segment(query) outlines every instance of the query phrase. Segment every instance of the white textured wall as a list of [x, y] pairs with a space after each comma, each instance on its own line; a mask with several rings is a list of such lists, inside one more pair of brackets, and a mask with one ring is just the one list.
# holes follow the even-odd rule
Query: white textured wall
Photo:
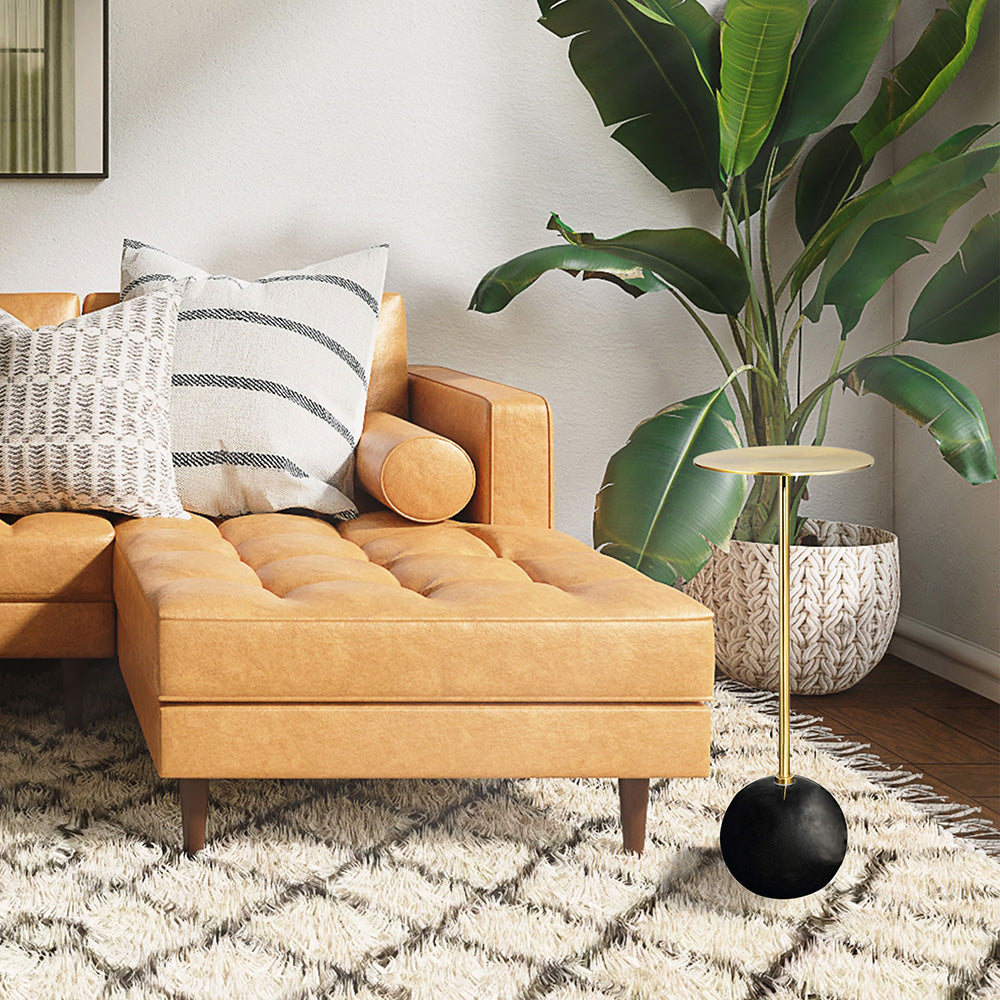
[[[391, 243], [388, 287], [405, 295], [409, 311], [412, 360], [450, 365], [538, 391], [552, 401], [556, 424], [557, 526], [589, 541], [593, 502], [607, 459], [637, 422], [674, 400], [708, 390], [720, 379], [714, 356], [686, 315], [663, 294], [633, 301], [606, 283], [547, 276], [498, 316], [467, 313], [470, 295], [482, 273], [512, 255], [550, 242], [543, 226], [551, 209], [572, 225], [610, 235], [636, 227], [715, 226], [715, 201], [705, 194], [670, 195], [608, 136], [566, 59], [566, 44], [537, 25], [534, 2], [450, 5], [438, 0], [379, 6], [363, 0], [221, 0], [131, 0], [111, 5], [111, 175], [107, 181], [0, 181], [0, 288], [6, 290], [115, 288], [121, 239], [132, 235], [204, 265], [249, 277], [280, 267], [297, 267], [374, 241]], [[878, 465], [868, 473], [816, 482], [807, 512], [887, 526], [892, 524], [892, 419], [881, 401], [837, 395], [828, 441], [871, 450]], [[851, 342], [852, 357], [885, 341], [893, 323], [891, 295], [875, 302]], [[820, 376], [836, 327], [809, 333], [821, 350], [806, 371]]]

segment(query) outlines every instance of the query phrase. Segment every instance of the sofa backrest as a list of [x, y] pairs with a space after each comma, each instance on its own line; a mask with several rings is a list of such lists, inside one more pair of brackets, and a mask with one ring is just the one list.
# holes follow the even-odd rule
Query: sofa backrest
[[[385, 293], [382, 297], [366, 410], [381, 410], [406, 419], [409, 415], [408, 392], [406, 324], [403, 298], [398, 293]], [[118, 292], [92, 293], [84, 299], [83, 312], [88, 313], [117, 303], [120, 299]], [[3, 305], [4, 296], [0, 296], [0, 306], [33, 327], [42, 323], [30, 323], [23, 315]], [[77, 300], [75, 311], [44, 322], [55, 323], [79, 314], [79, 304]], [[19, 299], [27, 296], [6, 296]]]
[[0, 308], [14, 316], [33, 329], [46, 325], [57, 325], [62, 322], [80, 315], [80, 302], [78, 296], [72, 293], [38, 292], [36, 293], [8, 293], [0, 294]]

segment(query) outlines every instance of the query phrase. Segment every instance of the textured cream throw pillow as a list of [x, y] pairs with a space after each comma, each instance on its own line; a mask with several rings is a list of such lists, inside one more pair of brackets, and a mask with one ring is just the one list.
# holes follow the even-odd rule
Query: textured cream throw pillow
[[388, 250], [382, 245], [296, 271], [279, 271], [252, 282], [209, 273], [131, 239], [125, 243], [122, 264], [122, 299], [155, 289], [176, 288], [182, 297], [175, 348], [171, 421], [175, 471], [181, 498], [186, 509], [209, 515], [233, 515], [301, 508], [345, 518], [357, 516], [353, 498], [354, 451], [362, 429]]
[[187, 517], [179, 501], [171, 458], [169, 420], [173, 343], [180, 299], [174, 293], [158, 292], [51, 327], [34, 330], [0, 309], [0, 512], [20, 514], [56, 510], [103, 510], [138, 516]]

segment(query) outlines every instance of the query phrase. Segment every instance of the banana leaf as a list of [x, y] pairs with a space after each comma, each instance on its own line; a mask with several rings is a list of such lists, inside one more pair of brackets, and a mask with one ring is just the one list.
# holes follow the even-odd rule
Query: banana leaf
[[670, 287], [688, 298], [694, 305], [713, 313], [735, 314], [742, 308], [748, 293], [748, 280], [736, 254], [713, 235], [696, 228], [634, 231], [608, 240], [598, 240], [592, 234], [573, 231], [553, 214], [548, 227], [557, 230], [570, 245], [545, 248], [521, 255], [493, 269], [484, 276], [474, 293], [469, 309], [493, 313], [505, 307], [513, 297], [533, 283], [541, 274], [553, 269], [602, 272], [585, 276], [618, 278], [640, 293]]
[[684, 33], [693, 49], [703, 78], [713, 91], [718, 88], [720, 59], [719, 37], [720, 33], [719, 25], [697, 0], [628, 0], [634, 7], [653, 19], [676, 27]]
[[615, 283], [634, 296], [648, 292], [664, 290], [668, 286], [653, 274], [634, 264], [612, 254], [576, 245], [559, 245], [530, 251], [494, 268], [484, 276], [474, 292], [469, 308], [484, 313], [500, 312], [512, 299], [548, 271], [561, 270], [575, 276], [582, 274], [583, 278], [602, 278]]
[[880, 290], [891, 275], [902, 265], [914, 257], [928, 252], [920, 241], [935, 243], [944, 224], [955, 211], [985, 188], [985, 183], [981, 180], [950, 192], [915, 211], [876, 223], [861, 237], [851, 256], [831, 280], [824, 301], [835, 306], [842, 326], [842, 338], [855, 328], [868, 301]]
[[827, 290], [834, 277], [848, 262], [862, 238], [872, 226], [884, 220], [909, 214], [952, 192], [972, 185], [996, 168], [1000, 153], [1000, 147], [996, 143], [968, 151], [941, 162], [934, 153], [922, 155], [891, 177], [884, 188], [880, 185], [876, 196], [863, 200], [863, 205], [834, 239], [825, 260], [816, 289], [805, 311], [809, 319], [817, 321], [827, 298]]
[[901, 0], [818, 0], [809, 13], [801, 37], [792, 57], [779, 132], [782, 142], [818, 133], [831, 124], [847, 104], [860, 90], [891, 28]]
[[924, 288], [910, 313], [905, 340], [950, 344], [983, 338], [1000, 332], [1000, 274], [997, 269], [1000, 258], [1000, 212], [980, 220], [970, 232], [957, 253], [937, 271]]
[[611, 457], [597, 498], [594, 520], [594, 543], [599, 551], [623, 561], [656, 580], [669, 584], [691, 579], [704, 566], [711, 554], [710, 542], [724, 546], [730, 538], [745, 495], [745, 477], [699, 469], [692, 461], [700, 453], [742, 445], [724, 387], [671, 405], [635, 428], [625, 446]]
[[855, 126], [854, 136], [865, 160], [871, 160], [879, 150], [891, 142], [912, 125], [933, 106], [964, 66], [974, 46], [987, 0], [948, 0], [948, 8], [938, 9], [912, 50], [883, 80], [879, 93], [868, 111]]
[[605, 125], [619, 125], [611, 136], [629, 150], [652, 174], [672, 191], [704, 187], [721, 195], [722, 186], [718, 167], [718, 128], [714, 97], [701, 72], [690, 38], [678, 27], [654, 20], [634, 8], [628, 0], [562, 0], [556, 3], [541, 2], [541, 24], [559, 37], [572, 37], [569, 49], [571, 65], [591, 96]]
[[847, 387], [859, 395], [873, 393], [880, 396], [928, 430], [935, 440], [945, 461], [970, 483], [977, 485], [997, 479], [996, 458], [982, 406], [967, 387], [926, 361], [912, 356], [897, 355], [868, 358], [857, 363], [843, 379]]
[[721, 60], [718, 111], [720, 139], [720, 162], [723, 173], [728, 176], [740, 174], [752, 164], [768, 136], [780, 105], [788, 76], [793, 47], [801, 31], [808, 12], [807, 0], [728, 0], [721, 30]]
[[831, 130], [815, 144], [803, 162], [796, 188], [795, 215], [796, 227], [805, 245], [829, 219], [842, 201], [857, 190], [867, 172], [867, 166], [863, 163], [859, 149], [851, 134], [852, 124], [843, 124]]
[[[937, 164], [942, 163], [963, 153], [980, 137], [994, 127], [989, 125], [975, 125], [962, 130], [945, 140], [931, 151], [921, 154], [890, 178], [850, 199], [837, 210], [810, 239], [806, 248], [795, 265], [790, 278], [790, 291], [793, 296], [797, 294], [808, 277], [827, 257], [835, 243], [848, 227], [870, 204], [889, 190], [892, 186]], [[824, 144], [822, 139], [816, 146]]]

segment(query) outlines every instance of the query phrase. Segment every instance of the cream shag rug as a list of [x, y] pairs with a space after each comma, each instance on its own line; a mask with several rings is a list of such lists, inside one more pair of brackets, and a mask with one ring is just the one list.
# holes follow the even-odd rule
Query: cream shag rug
[[[0, 997], [4, 1000], [488, 1000], [700, 1000], [756, 998], [838, 1000], [983, 1000], [1000, 996], [1000, 869], [996, 831], [953, 806], [933, 801], [911, 781], [803, 719], [793, 742], [793, 768], [834, 790], [849, 821], [850, 850], [831, 886], [801, 900], [773, 901], [750, 894], [731, 879], [718, 854], [718, 825], [731, 796], [748, 781], [774, 771], [773, 699], [726, 682], [717, 690], [712, 778], [654, 782], [647, 851], [641, 860], [620, 852], [615, 783], [606, 780], [374, 781], [215, 781], [207, 849], [194, 861], [180, 855], [176, 787], [157, 778], [120, 681], [109, 664], [92, 683], [85, 732], [63, 734], [56, 672], [24, 666], [0, 677]], [[978, 835], [979, 846], [944, 829], [950, 822]]]

